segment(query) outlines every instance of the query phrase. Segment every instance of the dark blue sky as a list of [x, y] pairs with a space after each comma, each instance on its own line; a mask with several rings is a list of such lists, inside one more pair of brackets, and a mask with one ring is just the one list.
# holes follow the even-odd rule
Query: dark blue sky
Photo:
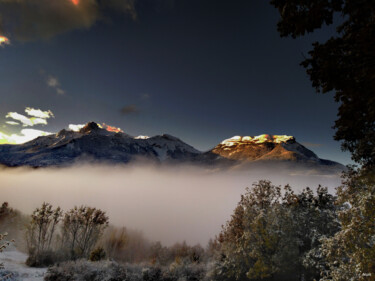
[[[138, 19], [113, 11], [106, 11], [104, 19], [96, 21], [88, 28], [73, 28], [45, 39], [38, 37], [25, 40], [9, 33], [11, 44], [0, 48], [0, 73], [1, 85], [0, 122], [4, 125], [6, 113], [11, 111], [23, 113], [25, 107], [33, 107], [52, 111], [56, 117], [45, 126], [36, 127], [53, 133], [71, 124], [81, 124], [91, 120], [119, 127], [131, 135], [152, 135], [164, 133], [175, 135], [201, 150], [207, 150], [226, 138], [236, 135], [283, 134], [292, 135], [323, 158], [349, 163], [350, 155], [341, 152], [339, 143], [333, 141], [333, 127], [337, 109], [332, 94], [316, 94], [304, 70], [299, 64], [310, 49], [313, 41], [325, 39], [332, 34], [332, 30], [326, 29], [300, 39], [280, 38], [276, 26], [279, 16], [277, 11], [265, 0], [236, 0], [232, 1], [216, 0], [137, 0], [135, 7]], [[0, 130], [5, 133], [16, 133], [21, 127], [7, 125]], [[52, 76], [60, 83], [55, 87], [48, 86], [46, 82]], [[128, 115], [121, 112], [123, 107], [128, 107]], [[56, 88], [63, 90], [65, 94], [57, 94]]]

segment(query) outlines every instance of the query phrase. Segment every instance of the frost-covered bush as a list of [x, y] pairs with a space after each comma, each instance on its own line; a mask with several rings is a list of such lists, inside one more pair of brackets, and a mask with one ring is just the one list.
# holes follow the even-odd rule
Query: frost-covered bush
[[168, 269], [165, 273], [166, 280], [186, 281], [201, 280], [205, 280], [206, 275], [207, 271], [206, 265], [202, 264], [179, 264], [175, 262], [170, 265]]
[[86, 281], [105, 281], [128, 280], [126, 272], [124, 268], [118, 264], [114, 262], [104, 261], [106, 262], [89, 262], [84, 260], [80, 260], [75, 262], [71, 261], [62, 263], [60, 265], [51, 267], [48, 270], [45, 276], [46, 281]]
[[75, 262], [66, 262], [49, 268], [45, 277], [45, 281], [68, 281], [72, 280], [77, 281], [138, 281], [195, 281], [214, 280], [206, 278], [206, 268], [204, 265], [190, 264], [178, 264], [174, 263], [169, 266], [160, 267], [147, 264], [127, 264], [121, 265], [112, 261], [91, 262], [83, 260], [80, 260]]

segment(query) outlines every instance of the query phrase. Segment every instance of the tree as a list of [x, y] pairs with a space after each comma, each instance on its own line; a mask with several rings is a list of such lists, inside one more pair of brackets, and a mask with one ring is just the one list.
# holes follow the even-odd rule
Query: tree
[[102, 210], [86, 206], [82, 206], [80, 207], [75, 207], [67, 212], [65, 214], [63, 220], [63, 238], [65, 243], [70, 251], [71, 258], [73, 259], [81, 257], [87, 258], [95, 245], [103, 233], [104, 229], [108, 226], [108, 218]]
[[[270, 181], [264, 181], [254, 184], [252, 189], [247, 189], [246, 194], [241, 199], [231, 219], [224, 227], [218, 238], [220, 245], [221, 254], [216, 272], [217, 274], [216, 279], [221, 280], [251, 280], [270, 279], [282, 269], [280, 261], [277, 257], [283, 248], [282, 241], [288, 237], [281, 231], [279, 218], [288, 219], [287, 217], [282, 215], [282, 206], [281, 204], [282, 196], [280, 187], [272, 185]], [[295, 251], [289, 251], [290, 254]]]
[[61, 218], [62, 214], [60, 207], [53, 209], [52, 205], [44, 202], [41, 207], [36, 209], [31, 216], [31, 221], [27, 227], [26, 238], [28, 246], [29, 255], [37, 257], [41, 255], [43, 252], [47, 252], [51, 250], [51, 244], [56, 227], [59, 222]]
[[339, 213], [339, 217], [342, 228], [336, 235], [330, 238], [326, 238], [322, 246], [322, 252], [326, 258], [326, 264], [322, 271], [322, 280], [334, 280], [338, 281], [351, 280], [375, 280], [375, 179], [375, 174], [369, 174], [362, 171], [352, 169], [346, 174], [346, 178], [343, 184], [338, 190], [338, 202], [342, 204], [346, 204], [346, 208], [342, 209]]
[[318, 187], [316, 194], [309, 188], [304, 189], [301, 193], [295, 194], [290, 186], [286, 185], [282, 190], [280, 186], [274, 186], [271, 182], [262, 180], [254, 184], [252, 189], [248, 189], [236, 208], [231, 219], [224, 227], [218, 238], [220, 246], [217, 262], [215, 280], [312, 280], [319, 277], [322, 253], [320, 249], [321, 241], [324, 237], [332, 237], [339, 229], [336, 213], [335, 197], [328, 193], [327, 188]]
[[[326, 25], [336, 24], [337, 35], [323, 43], [315, 42], [308, 58], [304, 60], [301, 64], [306, 70], [316, 91], [326, 93], [335, 91], [335, 101], [339, 103], [338, 118], [335, 123], [336, 133], [334, 137], [337, 141], [342, 141], [342, 148], [351, 152], [353, 160], [367, 167], [373, 168], [375, 164], [375, 24], [375, 6], [373, 0], [272, 0], [271, 4], [279, 10], [281, 18], [278, 24], [278, 30], [281, 36], [290, 36], [294, 38], [302, 36]], [[341, 15], [341, 19], [337, 19], [336, 15]]]
[[125, 227], [118, 229], [112, 226], [110, 226], [106, 231], [102, 243], [106, 252], [110, 258], [116, 260], [120, 260], [121, 254], [121, 253], [125, 248], [127, 244], [128, 240], [127, 232]]
[[[7, 233], [3, 233], [5, 234], [0, 234], [0, 253], [4, 251], [10, 244], [10, 242], [3, 242], [7, 235]], [[0, 280], [7, 280], [11, 278], [12, 276], [12, 274], [10, 273], [3, 276], [2, 277], [1, 275]], [[0, 263], [0, 269], [4, 269], [4, 264], [2, 263]]]

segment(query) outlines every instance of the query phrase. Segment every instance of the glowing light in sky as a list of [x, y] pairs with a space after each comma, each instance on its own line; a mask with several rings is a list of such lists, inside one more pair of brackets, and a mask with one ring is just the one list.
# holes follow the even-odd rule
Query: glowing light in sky
[[74, 5], [78, 5], [80, 0], [71, 0], [71, 1]]
[[3, 44], [9, 44], [10, 42], [8, 38], [4, 36], [0, 36], [0, 46]]
[[116, 132], [114, 133], [123, 132], [120, 128], [115, 127], [107, 125], [108, 124], [103, 123], [103, 128], [110, 132]]

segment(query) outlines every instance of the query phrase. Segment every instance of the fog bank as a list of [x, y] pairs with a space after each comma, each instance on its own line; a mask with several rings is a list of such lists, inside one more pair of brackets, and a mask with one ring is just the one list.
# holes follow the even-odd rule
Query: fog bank
[[204, 245], [220, 231], [221, 227], [229, 218], [246, 187], [250, 187], [252, 183], [261, 179], [270, 179], [274, 184], [281, 185], [290, 183], [295, 190], [300, 190], [308, 185], [314, 189], [320, 184], [329, 187], [332, 192], [340, 183], [340, 178], [336, 176], [293, 175], [278, 170], [268, 171], [227, 172], [211, 171], [185, 166], [174, 168], [146, 166], [79, 166], [57, 169], [29, 169], [21, 168], [0, 170], [0, 187], [1, 201], [8, 201], [11, 207], [16, 208], [28, 215], [45, 201], [66, 210], [76, 205], [88, 205], [105, 210], [109, 216], [111, 224], [142, 230], [146, 237], [152, 240], [158, 240], [167, 245], [185, 240], [190, 244], [200, 243]]

